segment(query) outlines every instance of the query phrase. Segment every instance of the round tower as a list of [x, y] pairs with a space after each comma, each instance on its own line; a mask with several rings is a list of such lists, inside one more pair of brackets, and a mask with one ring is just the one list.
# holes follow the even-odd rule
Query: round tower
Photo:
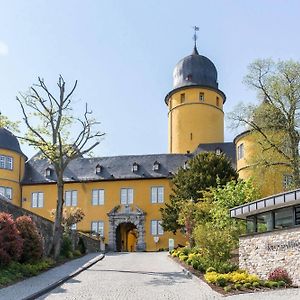
[[26, 157], [21, 150], [19, 143], [17, 139], [11, 132], [4, 128], [0, 128], [0, 194], [4, 195], [7, 198], [13, 203], [17, 205], [21, 205], [21, 187], [20, 183], [23, 178], [24, 174]]
[[224, 121], [223, 104], [225, 103], [226, 97], [222, 91], [218, 89], [217, 74], [216, 66], [206, 57], [199, 54], [195, 44], [192, 54], [179, 61], [175, 67], [173, 74], [173, 90], [169, 92], [165, 98], [165, 101], [169, 108], [168, 117], [168, 141], [169, 153], [186, 153], [193, 152], [199, 144], [216, 143], [224, 143]]

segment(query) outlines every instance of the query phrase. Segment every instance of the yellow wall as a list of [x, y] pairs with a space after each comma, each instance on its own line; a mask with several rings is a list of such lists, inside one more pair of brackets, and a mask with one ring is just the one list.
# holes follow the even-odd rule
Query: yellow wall
[[[224, 142], [224, 124], [223, 101], [222, 95], [212, 90], [194, 87], [196, 88], [183, 88], [171, 95], [168, 101], [169, 111], [168, 117], [169, 127], [169, 153], [182, 153], [193, 152], [199, 144]], [[204, 93], [204, 101], [199, 101], [199, 93]], [[181, 104], [181, 94], [185, 93], [185, 101]], [[217, 106], [217, 96], [219, 99], [219, 106]]]
[[21, 193], [20, 181], [21, 181], [24, 175], [25, 160], [24, 156], [23, 156], [16, 152], [4, 149], [0, 149], [0, 155], [2, 155], [9, 156], [13, 158], [13, 169], [11, 170], [4, 169], [0, 169], [0, 186], [8, 187], [12, 188], [12, 203], [18, 205], [20, 205]]
[[[164, 200], [167, 201], [171, 192], [170, 183], [168, 179], [142, 179], [138, 180], [121, 180], [97, 182], [75, 183], [69, 183], [65, 184], [65, 190], [77, 190], [78, 196], [78, 207], [82, 208], [85, 214], [83, 221], [78, 224], [77, 229], [84, 231], [91, 231], [91, 221], [104, 221], [105, 241], [103, 242], [108, 243], [109, 223], [109, 219], [107, 215], [115, 206], [120, 205], [120, 188], [133, 188], [134, 194], [133, 207], [136, 206], [146, 212], [145, 229], [145, 239], [147, 250], [150, 251], [168, 247], [168, 238], [175, 238], [175, 244], [185, 244], [185, 238], [180, 234], [174, 235], [170, 233], [164, 233], [156, 247], [150, 230], [151, 220], [161, 220], [161, 215], [159, 209], [165, 204], [151, 204], [151, 186], [164, 186]], [[23, 204], [24, 208], [32, 211], [49, 219], [51, 210], [55, 208], [56, 198], [56, 184], [44, 184], [40, 185], [23, 185], [23, 197], [27, 199]], [[93, 189], [105, 189], [105, 200], [104, 205], [97, 206], [93, 206], [91, 201]], [[31, 208], [31, 192], [44, 192], [44, 208]]]
[[261, 164], [259, 165], [257, 164], [265, 158], [273, 157], [277, 160], [278, 159], [277, 154], [266, 151], [262, 151], [262, 149], [259, 143], [260, 137], [256, 133], [248, 132], [243, 134], [235, 140], [236, 146], [236, 151], [238, 155], [238, 147], [242, 144], [244, 144], [244, 156], [241, 160], [237, 158], [237, 172], [239, 173], [239, 177], [243, 179], [253, 178], [254, 184], [259, 190], [263, 198], [270, 195], [279, 193], [284, 191], [284, 187], [283, 182], [284, 175], [290, 175], [292, 171], [288, 168], [280, 165], [266, 167], [266, 166]]

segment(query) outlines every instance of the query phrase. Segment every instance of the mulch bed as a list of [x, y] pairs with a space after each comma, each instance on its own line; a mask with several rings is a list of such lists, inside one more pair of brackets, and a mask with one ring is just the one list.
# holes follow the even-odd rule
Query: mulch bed
[[[180, 261], [177, 257], [173, 257], [169, 255], [170, 258], [194, 275], [203, 281], [207, 284], [215, 291], [224, 296], [229, 296], [242, 294], [260, 292], [265, 292], [273, 290], [285, 289], [288, 287], [285, 287], [273, 289], [265, 287], [253, 288], [251, 289], [241, 288], [241, 290], [235, 290], [233, 289], [229, 292], [225, 292], [223, 288], [213, 284], [207, 282], [204, 277], [205, 274], [199, 271], [200, 270], [195, 270], [192, 266], [188, 265], [184, 262]], [[299, 288], [296, 286], [291, 286], [287, 288]]]

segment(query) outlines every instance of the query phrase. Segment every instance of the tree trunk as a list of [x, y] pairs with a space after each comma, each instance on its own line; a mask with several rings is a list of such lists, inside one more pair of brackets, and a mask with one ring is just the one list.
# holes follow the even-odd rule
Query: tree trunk
[[62, 220], [63, 204], [64, 183], [61, 176], [57, 179], [57, 200], [56, 213], [53, 232], [53, 237], [51, 251], [51, 255], [56, 259], [60, 255], [61, 245], [62, 240], [63, 228], [61, 224]]

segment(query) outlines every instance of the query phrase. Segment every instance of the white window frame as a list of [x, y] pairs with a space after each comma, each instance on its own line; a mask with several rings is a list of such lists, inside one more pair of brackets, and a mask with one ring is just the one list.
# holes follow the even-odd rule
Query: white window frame
[[242, 143], [238, 145], [237, 150], [237, 159], [239, 160], [243, 158], [244, 158], [245, 153], [244, 144], [245, 143]]
[[8, 156], [4, 155], [0, 155], [0, 169], [14, 170], [13, 169], [13, 157]]
[[151, 235], [156, 236], [165, 234], [164, 233], [164, 231], [161, 224], [163, 222], [160, 220], [151, 220], [150, 228], [151, 232]]
[[284, 174], [283, 177], [283, 187], [285, 190], [288, 189], [293, 182], [293, 176], [289, 174]]
[[164, 203], [164, 186], [152, 186], [151, 189], [151, 203]]
[[78, 194], [77, 190], [66, 190], [65, 193], [65, 206], [68, 207], [76, 207], [78, 202]]
[[42, 192], [32, 192], [31, 197], [31, 207], [34, 208], [43, 208], [44, 206], [44, 193]]
[[71, 231], [72, 230], [77, 230], [77, 223], [73, 224], [70, 226]]
[[104, 235], [104, 221], [100, 220], [101, 221], [92, 221], [91, 224], [91, 229], [92, 233], [94, 233], [99, 234], [102, 238]]
[[120, 193], [120, 200], [121, 204], [126, 205], [133, 204], [134, 194], [133, 188], [121, 188]]
[[93, 206], [104, 205], [105, 198], [105, 194], [104, 189], [93, 189], [92, 192], [92, 204]]
[[13, 190], [11, 187], [1, 186], [0, 187], [0, 194], [4, 196], [10, 200], [12, 200]]

